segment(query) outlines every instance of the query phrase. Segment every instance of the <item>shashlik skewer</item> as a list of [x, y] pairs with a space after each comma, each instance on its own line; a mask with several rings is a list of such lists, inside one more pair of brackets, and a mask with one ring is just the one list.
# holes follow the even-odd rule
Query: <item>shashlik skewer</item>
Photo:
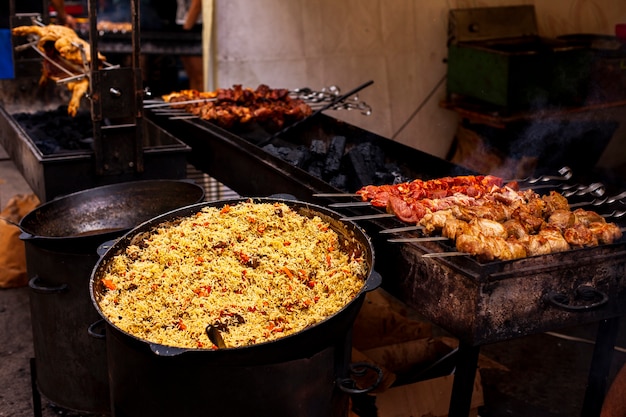
[[[553, 191], [548, 195], [541, 197], [531, 190], [517, 191], [505, 186], [501, 187], [496, 182], [489, 191], [473, 190], [477, 196], [472, 198], [458, 192], [448, 196], [448, 190], [436, 190], [443, 198], [407, 198], [399, 193], [388, 195], [386, 210], [403, 220], [423, 227], [425, 235], [452, 240], [458, 251], [471, 254], [483, 261], [498, 259], [507, 260], [568, 250], [572, 248], [597, 245], [603, 243], [610, 243], [621, 237], [621, 231], [613, 223], [607, 223], [601, 215], [580, 209], [571, 212], [567, 199], [562, 195]], [[402, 238], [391, 240], [396, 242], [427, 241], [428, 237]], [[457, 179], [456, 184], [472, 183], [470, 178]], [[454, 180], [445, 179], [442, 184], [447, 187], [447, 182], [455, 184]], [[370, 218], [373, 216], [359, 216], [359, 218]]]
[[313, 111], [310, 106], [301, 99], [292, 97], [288, 89], [272, 89], [265, 85], [261, 84], [256, 89], [244, 88], [240, 85], [235, 85], [231, 88], [221, 88], [214, 91], [204, 92], [193, 90], [184, 90], [173, 92], [162, 97], [167, 104], [147, 104], [145, 108], [157, 108], [165, 105], [175, 109], [184, 109], [188, 114], [188, 118], [197, 118], [213, 121], [227, 128], [237, 124], [244, 124], [252, 121], [265, 122], [271, 122], [279, 127], [283, 126], [286, 120], [300, 120], [310, 115]]
[[524, 182], [532, 184], [543, 182], [556, 181], [562, 181], [571, 179], [573, 175], [573, 172], [570, 167], [564, 166], [558, 170], [558, 176], [543, 175], [539, 177], [527, 177], [519, 179], [512, 179], [506, 182]]
[[[567, 197], [554, 191], [542, 197], [532, 190], [520, 191], [514, 188], [517, 184], [504, 184], [500, 178], [489, 176], [460, 176], [427, 181], [419, 180], [396, 185], [366, 186], [356, 192], [366, 202], [385, 208], [387, 212], [412, 225], [387, 232], [416, 230], [422, 227], [426, 237], [414, 237], [390, 239], [389, 241], [401, 243], [451, 239], [458, 251], [473, 255], [482, 261], [514, 259], [563, 251], [574, 248], [609, 243], [621, 238], [622, 232], [615, 224], [606, 222], [604, 217], [626, 215], [626, 211], [600, 215], [594, 212], [577, 209], [572, 212]], [[375, 219], [388, 216], [378, 214], [349, 217], [345, 220]], [[333, 203], [333, 207], [351, 206], [351, 203]]]
[[576, 203], [570, 205], [571, 208], [589, 206], [595, 206], [608, 205], [626, 199], [626, 191], [612, 197], [600, 198], [595, 199], [591, 201], [582, 202]]
[[565, 198], [554, 192], [549, 196], [535, 197], [523, 204], [519, 204], [506, 218], [501, 218], [500, 202], [493, 202], [477, 207], [458, 207], [429, 214], [420, 221], [426, 233], [438, 233], [454, 241], [457, 250], [476, 256], [479, 260], [488, 261], [495, 259], [508, 260], [569, 250], [573, 248], [585, 247], [611, 243], [622, 237], [622, 230], [613, 223], [607, 223], [603, 217], [597, 213], [580, 209], [570, 211]]

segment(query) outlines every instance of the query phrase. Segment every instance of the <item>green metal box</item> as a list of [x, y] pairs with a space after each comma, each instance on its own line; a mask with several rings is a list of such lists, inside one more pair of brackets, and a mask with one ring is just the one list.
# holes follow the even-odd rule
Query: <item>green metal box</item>
[[514, 109], [542, 108], [548, 106], [572, 106], [584, 103], [587, 93], [593, 52], [581, 45], [564, 40], [538, 37], [533, 6], [504, 7], [451, 10], [450, 15], [450, 43], [448, 47], [448, 61], [447, 90], [448, 96], [458, 95], [498, 106]]

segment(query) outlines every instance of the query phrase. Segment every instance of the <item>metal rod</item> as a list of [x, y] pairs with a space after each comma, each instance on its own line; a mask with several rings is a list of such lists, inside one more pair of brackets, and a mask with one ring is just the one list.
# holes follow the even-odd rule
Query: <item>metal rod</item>
[[371, 202], [367, 201], [355, 201], [355, 202], [333, 203], [328, 204], [328, 207], [337, 208], [359, 207], [368, 207], [372, 205]]
[[361, 195], [354, 193], [355, 194], [347, 193], [317, 193], [313, 194], [313, 197], [358, 197]]
[[388, 234], [399, 233], [408, 231], [412, 231], [423, 230], [424, 228], [423, 226], [419, 225], [414, 225], [412, 226], [408, 226], [395, 228], [385, 229], [382, 230], [378, 233], [384, 234]]
[[342, 219], [339, 220], [344, 221], [369, 220], [396, 217], [395, 214], [386, 213], [382, 213], [380, 214], [374, 214], [358, 216], [346, 217], [340, 218]]
[[163, 102], [145, 105], [144, 106], [145, 109], [152, 109], [164, 107], [170, 107], [182, 105], [192, 104], [205, 103], [210, 102], [217, 101], [217, 98], [207, 98], [205, 99], [199, 99], [189, 100], [177, 102]]
[[426, 237], [420, 237], [398, 238], [394, 238], [386, 240], [391, 243], [417, 243], [421, 242], [440, 241], [446, 241], [450, 239], [443, 236], [430, 236]]
[[51, 59], [41, 51], [33, 44], [28, 44], [31, 45], [34, 50], [47, 61], [53, 65], [58, 69], [59, 69], [69, 75], [71, 76], [75, 75], [71, 71], [64, 67], [59, 64], [53, 60]]
[[591, 205], [594, 206], [609, 205], [622, 200], [626, 198], [626, 191], [612, 197], [603, 198], [601, 199], [597, 198], [591, 201], [588, 201], [570, 204], [570, 208], [574, 208]]
[[258, 143], [257, 144], [258, 147], [262, 147], [270, 142], [277, 137], [281, 135], [295, 127], [300, 125], [305, 122], [312, 119], [323, 111], [328, 109], [341, 102], [345, 100], [359, 91], [374, 83], [372, 79], [351, 90], [347, 93], [340, 96], [336, 98], [331, 101], [326, 105], [317, 110], [307, 117], [287, 126], [284, 128]]
[[170, 120], [183, 120], [196, 119], [199, 117], [197, 116], [173, 116], [168, 119]]
[[453, 251], [455, 252], [440, 252], [426, 253], [422, 255], [422, 258], [430, 258], [449, 257], [463, 256], [467, 256], [470, 254], [463, 252], [459, 252]]
[[535, 178], [529, 177], [517, 179], [509, 179], [504, 182], [513, 182], [511, 181], [530, 183], [528, 184], [533, 184], [541, 182], [558, 181], [565, 181], [571, 179], [573, 175], [573, 172], [570, 167], [564, 166], [558, 170], [559, 176], [554, 176], [544, 175]]

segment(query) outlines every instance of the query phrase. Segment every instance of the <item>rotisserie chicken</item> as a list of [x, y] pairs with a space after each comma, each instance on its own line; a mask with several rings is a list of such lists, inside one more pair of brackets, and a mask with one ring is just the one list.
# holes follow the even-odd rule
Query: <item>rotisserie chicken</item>
[[[68, 72], [62, 70], [44, 58], [40, 82], [41, 86], [51, 79], [55, 81], [72, 76], [84, 74], [88, 71], [87, 66], [91, 61], [90, 45], [79, 37], [73, 29], [58, 25], [49, 25], [43, 26], [34, 25], [30, 26], [20, 26], [12, 29], [12, 35], [17, 36], [38, 36], [37, 47], [39, 51], [59, 66], [67, 70]], [[89, 88], [89, 80], [86, 76], [67, 82], [67, 87], [72, 93], [68, 108], [68, 115], [75, 116], [79, 108], [81, 99]], [[98, 54], [99, 61], [105, 60], [104, 55]]]

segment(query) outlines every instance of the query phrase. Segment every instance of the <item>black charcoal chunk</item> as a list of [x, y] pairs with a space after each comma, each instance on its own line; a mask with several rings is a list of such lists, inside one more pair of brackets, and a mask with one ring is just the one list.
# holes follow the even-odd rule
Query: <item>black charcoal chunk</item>
[[348, 184], [348, 179], [346, 175], [342, 174], [338, 174], [329, 180], [329, 184], [334, 187], [338, 189], [345, 190], [347, 190]]
[[341, 165], [341, 161], [345, 151], [346, 142], [346, 138], [343, 136], [336, 136], [331, 139], [331, 142], [326, 157], [324, 173], [325, 177], [329, 177], [339, 172]]
[[320, 140], [313, 140], [311, 143], [310, 147], [310, 151], [313, 155], [318, 156], [325, 156], [326, 154], [326, 145], [324, 141]]
[[59, 106], [56, 110], [48, 111], [39, 111], [32, 113], [17, 113], [12, 115], [13, 119], [19, 124], [27, 135], [43, 154], [51, 154], [65, 152], [71, 150], [76, 150], [91, 149], [91, 143], [85, 139], [93, 137], [93, 123], [91, 119], [91, 115], [89, 111], [81, 111], [74, 117], [67, 115], [67, 106]]
[[277, 147], [271, 144], [266, 145], [262, 148], [269, 153], [280, 158], [281, 159], [290, 164], [301, 168], [305, 167], [306, 163], [309, 159], [309, 154], [308, 150], [304, 147], [300, 146], [295, 148], [287, 147]]
[[369, 184], [377, 184], [376, 179], [376, 173], [384, 169], [384, 154], [380, 148], [368, 142], [364, 142], [354, 147], [346, 154], [346, 169], [351, 180], [353, 187], [357, 189]]
[[313, 176], [317, 178], [322, 179], [323, 172], [324, 166], [324, 162], [320, 160], [313, 160], [309, 165], [307, 168], [307, 172]]

